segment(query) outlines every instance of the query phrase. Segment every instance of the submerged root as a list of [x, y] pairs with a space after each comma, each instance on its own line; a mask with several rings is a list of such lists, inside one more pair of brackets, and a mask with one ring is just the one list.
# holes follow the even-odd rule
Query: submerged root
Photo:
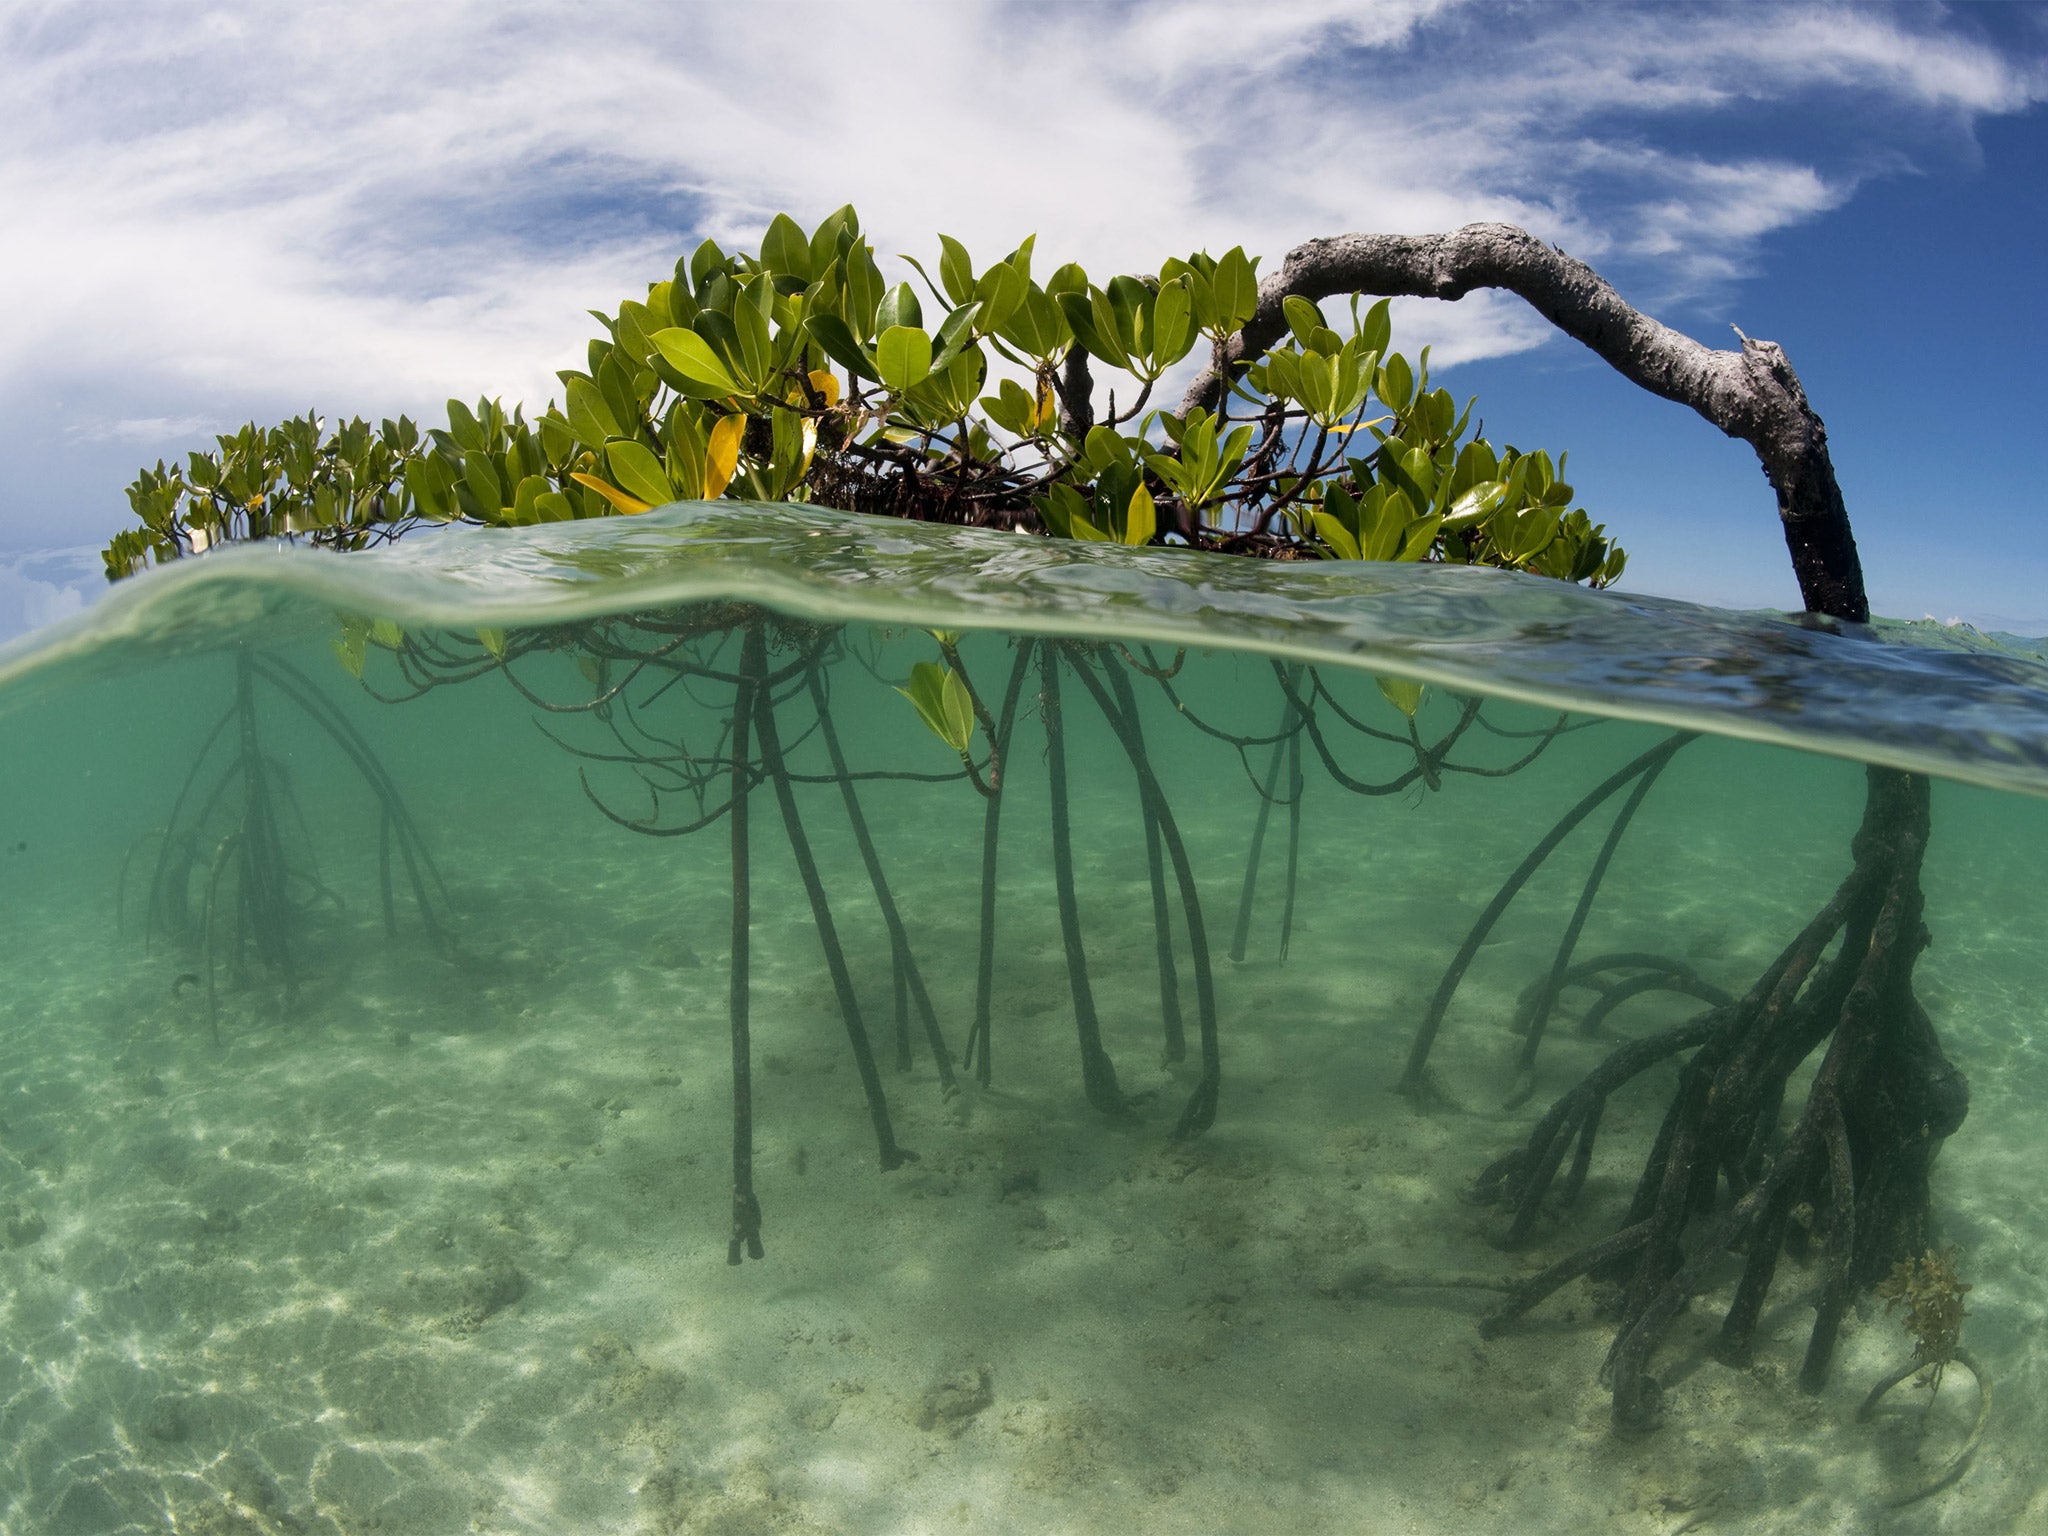
[[[1799, 1382], [1815, 1392], [1826, 1378], [1842, 1318], [1855, 1290], [1871, 1286], [1898, 1258], [1924, 1249], [1930, 1202], [1928, 1171], [1936, 1148], [1960, 1126], [1968, 1107], [1968, 1084], [1947, 1058], [1912, 990], [1912, 968], [1926, 942], [1919, 876], [1930, 814], [1925, 780], [1872, 768], [1864, 822], [1854, 843], [1854, 866], [1830, 900], [1739, 1000], [1711, 1008], [1686, 1025], [1624, 1045], [1550, 1109], [1524, 1143], [1482, 1172], [1476, 1193], [1514, 1209], [1504, 1245], [1524, 1242], [1562, 1174], [1562, 1204], [1580, 1194], [1608, 1096], [1657, 1062], [1690, 1052], [1626, 1213], [1615, 1232], [1517, 1285], [1483, 1330], [1494, 1334], [1563, 1285], [1588, 1273], [1619, 1288], [1620, 1321], [1606, 1364], [1617, 1432], [1643, 1433], [1659, 1423], [1661, 1390], [1648, 1367], [1671, 1326], [1729, 1256], [1740, 1257], [1743, 1271], [1711, 1352], [1726, 1363], [1744, 1363], [1782, 1253], [1804, 1246], [1794, 1210], [1811, 1209], [1822, 1290]], [[1798, 1115], [1781, 1125], [1790, 1080], [1818, 1053], [1820, 1059]]]
[[1857, 1422], [1866, 1422], [1873, 1416], [1880, 1400], [1896, 1386], [1926, 1369], [1934, 1373], [1931, 1386], [1937, 1393], [1947, 1365], [1959, 1364], [1970, 1372], [1978, 1387], [1978, 1410], [1963, 1446], [1935, 1478], [1906, 1494], [1887, 1501], [1887, 1508], [1898, 1509], [1913, 1505], [1955, 1484], [1966, 1472], [1988, 1429], [1992, 1400], [1992, 1383], [1985, 1369], [1968, 1351], [1958, 1347], [1945, 1361], [1931, 1361], [1916, 1355], [1910, 1362], [1888, 1374], [1869, 1391], [1856, 1413]]

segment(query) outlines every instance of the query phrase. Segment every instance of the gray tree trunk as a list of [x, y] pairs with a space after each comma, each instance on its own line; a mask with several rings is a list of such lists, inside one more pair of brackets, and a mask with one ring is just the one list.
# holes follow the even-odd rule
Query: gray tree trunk
[[1437, 236], [1342, 235], [1310, 241], [1289, 252], [1280, 270], [1262, 282], [1257, 313], [1192, 382], [1181, 408], [1217, 408], [1226, 376], [1255, 361], [1288, 331], [1282, 305], [1289, 294], [1313, 300], [1353, 293], [1457, 299], [1477, 288], [1500, 288], [1519, 295], [1565, 333], [1581, 341], [1635, 384], [1691, 408], [1727, 434], [1752, 445], [1774, 490], [1795, 574], [1807, 610], [1860, 623], [1868, 620], [1868, 605], [1853, 535], [1827, 447], [1826, 431], [1780, 345], [1743, 337], [1739, 351], [1712, 349], [1638, 312], [1590, 267], [1512, 225], [1485, 222]]

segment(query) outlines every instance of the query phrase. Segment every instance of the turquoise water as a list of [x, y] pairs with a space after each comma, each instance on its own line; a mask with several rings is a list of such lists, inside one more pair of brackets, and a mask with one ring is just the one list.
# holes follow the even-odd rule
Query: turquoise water
[[[157, 574], [0, 659], [0, 903], [12, 949], [0, 983], [0, 1528], [10, 1532], [1070, 1531], [2040, 1530], [2048, 1207], [2041, 1170], [2048, 666], [2024, 650], [1899, 627], [1858, 636], [1474, 570], [1274, 567], [730, 505], [513, 535], [428, 538], [375, 557], [236, 551]], [[1521, 1247], [1498, 1247], [1514, 1211], [1469, 1200], [1479, 1175], [1615, 1050], [1701, 1016], [1687, 992], [1563, 992], [1527, 1073], [1525, 1020], [1627, 786], [1592, 811], [1477, 942], [1417, 1081], [1406, 1070], [1443, 976], [1497, 891], [1560, 815], [1678, 728], [1689, 733], [1617, 842], [1575, 956], [1661, 956], [1700, 988], [1741, 996], [1850, 875], [1873, 764], [1933, 776], [1914, 994], [1971, 1090], [1967, 1119], [1932, 1164], [1929, 1230], [1970, 1286], [1962, 1344], [1996, 1386], [1981, 1445], [1952, 1487], [1889, 1511], [1950, 1467], [1977, 1414], [1969, 1371], [1857, 1408], [1914, 1343], [1860, 1285], [1818, 1391], [1797, 1380], [1827, 1270], [1824, 1231], [1781, 1263], [1741, 1366], [1709, 1353], [1745, 1257], [1711, 1265], [1652, 1353], [1660, 1427], [1617, 1434], [1607, 1360], [1616, 1298], [1576, 1278], [1498, 1332], [1479, 1328], [1513, 1283], [1620, 1228], [1680, 1074], [1674, 1055], [1613, 1093], [1576, 1202], [1542, 1204]], [[755, 714], [748, 716], [748, 1145], [763, 1257], [727, 1264], [734, 1228], [732, 723], [755, 633], [783, 763], [888, 1116], [879, 1132]], [[942, 652], [929, 630], [961, 629], [960, 661], [993, 716], [1024, 656], [1003, 767], [984, 1082], [962, 1057], [977, 1020], [987, 799], [894, 688]], [[1169, 837], [1160, 857], [1175, 1003], [1164, 1002], [1140, 772], [1109, 722], [1122, 675], [1208, 943], [1217, 1078], [1205, 1074], [1203, 987]], [[808, 684], [814, 670], [932, 1018], [928, 1027], [853, 831]], [[1291, 800], [1289, 747], [1300, 749], [1291, 921], [1289, 804], [1271, 806], [1241, 950], [1235, 940], [1263, 784]], [[1062, 925], [1053, 781], [1063, 756], [1076, 954]], [[1767, 1157], [1785, 1152], [1821, 1058], [1793, 1070]], [[1376, 676], [1425, 683], [1413, 742]], [[1680, 1233], [1685, 1253], [1708, 1251], [1725, 1190]], [[374, 617], [359, 682], [333, 648]], [[1045, 656], [1060, 688], [1054, 752]]]

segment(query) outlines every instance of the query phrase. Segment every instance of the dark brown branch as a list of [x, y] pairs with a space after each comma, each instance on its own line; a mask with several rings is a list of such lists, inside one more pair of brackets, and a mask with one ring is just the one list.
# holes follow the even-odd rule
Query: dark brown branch
[[1070, 348], [1058, 381], [1058, 392], [1062, 406], [1058, 432], [1073, 452], [1078, 452], [1095, 421], [1092, 399], [1092, 377], [1087, 363], [1088, 355], [1077, 341]]

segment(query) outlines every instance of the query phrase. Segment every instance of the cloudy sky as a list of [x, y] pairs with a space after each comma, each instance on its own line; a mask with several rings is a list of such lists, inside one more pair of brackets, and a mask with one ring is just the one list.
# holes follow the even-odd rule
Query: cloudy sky
[[[638, 293], [705, 235], [748, 247], [778, 209], [808, 224], [850, 199], [882, 253], [934, 254], [941, 229], [989, 259], [1036, 230], [1041, 262], [1079, 259], [1100, 279], [1200, 247], [1280, 254], [1305, 237], [1351, 230], [1430, 232], [1485, 218], [1516, 221], [1593, 263], [1642, 308], [1718, 347], [1742, 330], [1783, 342], [1827, 422], [1879, 611], [2048, 632], [2048, 496], [2042, 471], [2043, 240], [2048, 228], [2048, 6], [1642, 5], [1396, 0], [1047, 4], [639, 4], [447, 0], [200, 4], [127, 0], [0, 0], [0, 454], [0, 634], [53, 616], [93, 594], [97, 545], [128, 519], [121, 489], [138, 465], [208, 445], [212, 432], [296, 412], [436, 415], [447, 395], [544, 401], [593, 328], [584, 311]], [[1494, 440], [1569, 450], [1580, 498], [1632, 548], [1631, 588], [1747, 605], [1796, 606], [1770, 496], [1749, 453], [1679, 407], [1635, 393], [1513, 299], [1408, 306], [1396, 342], [1435, 345], [1442, 383], [1474, 395]]]

